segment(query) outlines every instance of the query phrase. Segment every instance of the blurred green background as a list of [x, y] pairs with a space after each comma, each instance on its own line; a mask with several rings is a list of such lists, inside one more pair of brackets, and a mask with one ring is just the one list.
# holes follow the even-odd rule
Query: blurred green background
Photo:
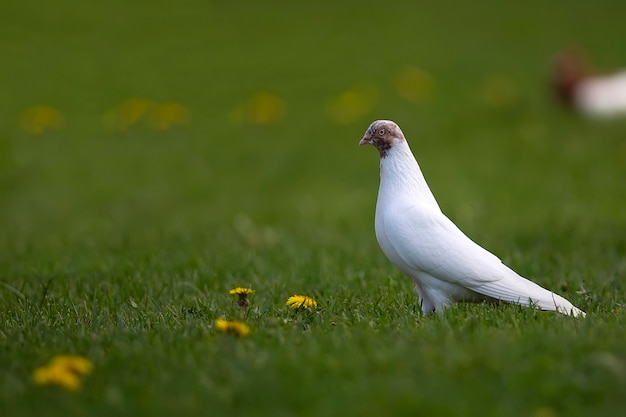
[[[377, 173], [372, 151], [357, 148], [355, 142], [373, 118], [392, 118], [403, 127], [435, 193], [451, 216], [480, 215], [496, 200], [512, 211], [542, 210], [539, 215], [559, 217], [601, 202], [605, 222], [620, 214], [625, 195], [604, 188], [623, 180], [610, 169], [624, 162], [623, 122], [589, 123], [556, 107], [547, 85], [553, 56], [567, 45], [581, 45], [601, 67], [621, 66], [623, 30], [619, 2], [508, 5], [468, 4], [349, 2], [309, 5], [274, 2], [255, 4], [220, 2], [3, 2], [1, 91], [3, 227], [13, 239], [30, 241], [46, 232], [83, 239], [93, 229], [111, 225], [110, 233], [120, 236], [132, 230], [213, 227], [230, 222], [238, 212], [289, 222], [322, 222], [315, 227], [337, 228], [336, 221], [353, 224], [356, 213], [372, 212]], [[24, 114], [34, 106], [51, 107], [60, 121], [33, 134], [24, 125]], [[180, 106], [184, 115], [161, 115], [149, 106]], [[188, 224], [187, 215], [206, 212], [202, 225]], [[307, 218], [295, 213], [304, 206], [318, 210]], [[510, 224], [511, 212], [500, 215]], [[560, 199], [550, 198], [558, 190]]]
[[[379, 400], [382, 409], [361, 407], [362, 414], [410, 414], [421, 405], [435, 414], [446, 398], [429, 387], [413, 400], [392, 401], [395, 383], [422, 389], [411, 377], [422, 369], [419, 361], [390, 368], [390, 374], [370, 389], [365, 381], [352, 390], [343, 368], [331, 368], [329, 382], [344, 387], [334, 396], [324, 387], [325, 375], [308, 374], [303, 394], [272, 391], [262, 376], [277, 384], [289, 384], [300, 354], [264, 334], [287, 325], [294, 339], [302, 337], [276, 309], [293, 293], [306, 292], [326, 301], [327, 313], [316, 322], [329, 343], [313, 344], [302, 360], [310, 367], [348, 346], [362, 346], [344, 358], [347, 366], [361, 367], [374, 356], [382, 364], [410, 352], [423, 333], [410, 283], [387, 263], [374, 240], [373, 221], [378, 179], [378, 158], [374, 149], [356, 146], [371, 120], [389, 118], [400, 124], [444, 212], [465, 232], [522, 273], [567, 297], [598, 318], [595, 336], [581, 336], [576, 329], [559, 336], [573, 343], [572, 357], [583, 362], [599, 338], [616, 364], [621, 385], [608, 376], [594, 380], [614, 388], [594, 397], [591, 408], [569, 408], [554, 398], [572, 387], [538, 389], [539, 406], [523, 395], [507, 394], [485, 415], [558, 415], [562, 410], [599, 413], [626, 408], [618, 392], [624, 385], [623, 310], [626, 239], [626, 120], [587, 120], [555, 102], [549, 84], [554, 57], [566, 46], [582, 47], [599, 70], [625, 67], [626, 4], [618, 1], [523, 2], [359, 1], [301, 3], [284, 1], [63, 1], [5, 0], [0, 5], [0, 282], [2, 367], [7, 371], [0, 385], [7, 415], [127, 412], [142, 415], [178, 411], [278, 415], [327, 413], [351, 411], [358, 398]], [[63, 350], [92, 356], [101, 373], [84, 400], [40, 394], [29, 379], [32, 369]], [[212, 318], [236, 314], [225, 293], [236, 285], [250, 285], [259, 291], [249, 356], [229, 347], [204, 353], [201, 341], [213, 345]], [[446, 368], [434, 365], [425, 372], [460, 398], [458, 404], [444, 407], [448, 416], [482, 408], [470, 405], [476, 392], [445, 379]], [[251, 378], [245, 382], [212, 363], [229, 354], [255, 358], [254, 350], [272, 359], [252, 363]], [[497, 338], [500, 364], [509, 363], [508, 315], [501, 335], [487, 319], [482, 335]], [[195, 382], [202, 367], [218, 380], [230, 381], [232, 390], [209, 394]], [[340, 309], [340, 297], [360, 299], [367, 319], [361, 321]], [[455, 330], [455, 324], [436, 320], [430, 343]], [[193, 305], [205, 312], [195, 321], [179, 318], [181, 306]], [[169, 399], [178, 365], [186, 398]], [[233, 400], [253, 388], [266, 389], [267, 399]], [[331, 339], [332, 325], [356, 326], [344, 339]], [[147, 309], [143, 319], [133, 318], [128, 299], [136, 300]], [[377, 319], [399, 333], [367, 333]], [[534, 330], [538, 340], [552, 334], [556, 322]], [[509, 352], [516, 360], [549, 344]], [[492, 382], [478, 397], [483, 400], [500, 391]], [[547, 371], [540, 366], [525, 381], [543, 378]], [[402, 311], [378, 311], [380, 300]], [[481, 313], [481, 309], [451, 313], [466, 317]], [[441, 352], [456, 352], [454, 336]], [[124, 354], [136, 363], [130, 376]], [[486, 352], [477, 337], [474, 353]], [[150, 367], [164, 359], [163, 372]], [[192, 339], [180, 343], [177, 333]]]

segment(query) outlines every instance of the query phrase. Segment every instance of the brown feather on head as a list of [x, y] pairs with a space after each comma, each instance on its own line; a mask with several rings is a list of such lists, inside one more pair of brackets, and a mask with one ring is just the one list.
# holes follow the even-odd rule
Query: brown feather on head
[[575, 50], [571, 50], [561, 53], [557, 58], [553, 76], [553, 88], [558, 98], [564, 103], [569, 105], [573, 104], [575, 97], [576, 89], [583, 80], [591, 75], [591, 71], [583, 53]]
[[389, 150], [394, 144], [405, 141], [404, 135], [397, 124], [388, 120], [376, 120], [369, 126], [359, 144], [359, 145], [370, 144], [374, 146], [379, 152], [381, 158], [384, 158]]

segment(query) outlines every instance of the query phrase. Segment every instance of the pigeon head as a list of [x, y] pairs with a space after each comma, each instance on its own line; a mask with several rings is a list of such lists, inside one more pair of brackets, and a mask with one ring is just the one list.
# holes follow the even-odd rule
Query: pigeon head
[[359, 145], [371, 144], [378, 149], [381, 158], [384, 158], [388, 152], [394, 145], [405, 141], [404, 135], [398, 125], [392, 121], [386, 120], [377, 120], [370, 125], [362, 139], [360, 140]]
[[566, 51], [557, 57], [557, 59], [554, 71], [552, 84], [557, 97], [565, 104], [569, 105], [574, 104], [576, 91], [577, 88], [582, 81], [590, 76], [591, 71], [583, 53], [578, 51]]

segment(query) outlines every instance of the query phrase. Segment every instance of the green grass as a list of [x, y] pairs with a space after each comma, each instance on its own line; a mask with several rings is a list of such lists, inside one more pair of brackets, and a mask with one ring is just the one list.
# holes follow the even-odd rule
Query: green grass
[[[616, 2], [571, 2], [561, 7], [534, 2], [515, 5], [483, 4], [345, 2], [299, 6], [292, 2], [244, 2], [166, 1], [40, 2], [9, 0], [0, 5], [0, 331], [0, 416], [133, 415], [259, 415], [616, 416], [626, 412], [625, 278], [626, 274], [626, 120], [599, 122], [583, 119], [556, 106], [545, 86], [551, 57], [564, 45], [580, 44], [601, 69], [623, 66], [624, 7]], [[422, 317], [410, 282], [385, 259], [374, 240], [373, 222], [378, 176], [377, 152], [356, 145], [370, 121], [388, 117], [400, 123], [442, 208], [464, 231], [522, 274], [568, 298], [588, 313], [585, 321], [506, 305], [454, 305], [442, 316]], [[104, 121], [119, 104], [131, 98], [180, 103], [192, 112], [190, 123], [160, 132], [140, 122], [121, 132], [109, 129]], [[57, 354], [82, 354], [96, 365], [78, 393], [32, 383], [31, 372]], [[287, 114], [277, 124], [258, 126], [232, 117], [248, 98], [264, 90], [282, 98]], [[215, 318], [243, 319], [228, 289], [249, 285], [256, 290], [246, 321], [252, 334], [239, 339], [213, 329]], [[332, 122], [327, 103], [348, 90], [375, 91], [373, 104], [344, 125]], [[406, 67], [420, 67], [433, 78], [434, 93], [422, 101], [408, 102], [395, 93], [396, 76]], [[64, 114], [63, 127], [33, 136], [19, 127], [23, 111], [36, 105], [47, 105]], [[319, 300], [318, 310], [293, 312], [283, 304], [292, 294], [306, 294]]]

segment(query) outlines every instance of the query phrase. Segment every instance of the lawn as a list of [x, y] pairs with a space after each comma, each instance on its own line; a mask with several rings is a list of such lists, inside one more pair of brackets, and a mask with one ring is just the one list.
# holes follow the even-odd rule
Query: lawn
[[[561, 47], [578, 44], [601, 70], [626, 66], [623, 46], [625, 5], [618, 2], [569, 2], [560, 6], [532, 0], [523, 4], [353, 1], [298, 4], [293, 2], [119, 1], [99, 2], [10, 0], [0, 3], [0, 369], [0, 416], [333, 416], [618, 416], [626, 413], [626, 120], [589, 120], [557, 105], [547, 87], [551, 63]], [[471, 237], [523, 275], [560, 294], [588, 313], [584, 320], [508, 305], [456, 304], [440, 316], [422, 316], [412, 284], [387, 261], [375, 241], [373, 222], [378, 180], [378, 156], [373, 148], [356, 146], [370, 122], [383, 117], [399, 122], [444, 212]], [[36, 383], [32, 373], [58, 355], [78, 355], [91, 361], [93, 369], [76, 390]], [[219, 318], [244, 322], [251, 332], [244, 336], [221, 333], [214, 323]], [[284, 304], [295, 293], [315, 298], [318, 307], [292, 309]], [[255, 289], [243, 314], [230, 290], [240, 286]]]

